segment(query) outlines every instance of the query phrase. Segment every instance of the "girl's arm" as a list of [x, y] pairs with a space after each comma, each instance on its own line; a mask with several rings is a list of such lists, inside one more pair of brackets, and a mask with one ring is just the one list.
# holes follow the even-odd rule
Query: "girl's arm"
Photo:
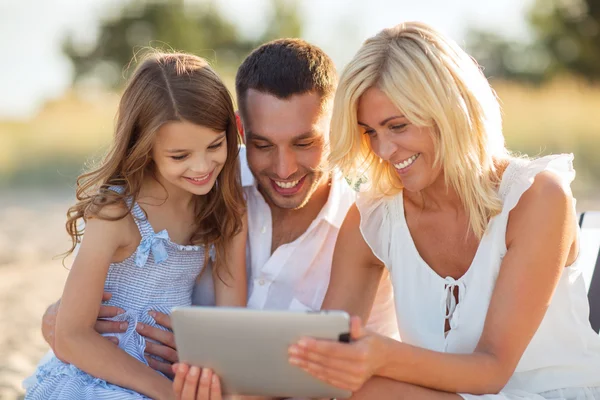
[[[553, 293], [565, 267], [576, 259], [576, 228], [571, 194], [560, 183], [557, 177], [548, 173], [540, 173], [511, 213], [506, 235], [507, 251], [502, 263], [480, 341], [472, 354], [448, 354], [423, 349], [356, 329], [356, 342], [345, 344], [306, 339], [290, 349], [297, 363], [312, 374], [342, 387], [357, 391], [373, 374], [396, 380], [447, 392], [481, 394], [496, 393], [504, 387], [512, 375], [522, 355], [539, 326], [551, 301]], [[350, 311], [359, 309], [349, 297], [361, 292], [348, 291], [345, 298], [340, 294], [334, 297], [328, 293], [328, 308], [350, 307]], [[344, 269], [346, 274], [358, 276], [366, 265], [350, 263], [346, 265], [334, 265], [335, 269]], [[330, 292], [335, 293], [342, 280], [339, 274], [332, 277]], [[358, 227], [346, 226], [348, 230]]]
[[246, 254], [247, 228], [247, 214], [243, 214], [242, 230], [226, 245], [227, 265], [227, 271], [222, 271], [218, 276], [216, 272], [217, 268], [213, 268], [213, 275], [215, 291], [215, 300], [217, 306], [246, 307], [247, 301]]
[[156, 399], [169, 399], [173, 397], [170, 381], [135, 359], [96, 332], [94, 328], [102, 299], [104, 284], [109, 266], [116, 252], [131, 242], [128, 217], [114, 222], [91, 217], [86, 223], [85, 235], [79, 252], [73, 264], [66, 282], [56, 321], [55, 351], [58, 357], [76, 366], [89, 374], [114, 384], [128, 388]]

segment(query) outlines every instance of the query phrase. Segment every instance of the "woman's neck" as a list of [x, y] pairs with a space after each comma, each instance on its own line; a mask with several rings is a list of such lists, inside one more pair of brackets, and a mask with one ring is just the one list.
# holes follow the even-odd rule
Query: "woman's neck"
[[425, 211], [453, 211], [458, 212], [464, 209], [463, 204], [457, 192], [450, 186], [446, 184], [444, 175], [442, 171], [434, 182], [419, 192], [412, 192], [404, 190], [403, 196], [417, 207]]

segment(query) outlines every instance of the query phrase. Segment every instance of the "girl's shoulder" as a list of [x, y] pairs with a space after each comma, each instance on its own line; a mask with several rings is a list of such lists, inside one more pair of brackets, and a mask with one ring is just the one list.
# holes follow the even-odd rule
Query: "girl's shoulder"
[[128, 205], [123, 201], [114, 203], [103, 206], [93, 215], [87, 216], [86, 221], [85, 233], [88, 237], [93, 231], [93, 236], [100, 238], [105, 237], [112, 242], [116, 241], [119, 248], [131, 248], [135, 249], [142, 239], [130, 209]]

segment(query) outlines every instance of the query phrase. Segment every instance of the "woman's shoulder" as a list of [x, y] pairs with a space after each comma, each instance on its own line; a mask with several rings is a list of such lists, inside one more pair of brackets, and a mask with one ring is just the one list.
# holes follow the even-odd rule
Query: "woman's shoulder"
[[512, 157], [503, 174], [499, 194], [504, 204], [504, 211], [510, 211], [520, 203], [523, 196], [527, 191], [528, 197], [523, 199], [525, 203], [543, 201], [545, 196], [549, 196], [553, 199], [558, 199], [571, 195], [570, 185], [575, 177], [575, 171], [572, 164], [573, 160], [573, 154], [556, 154], [533, 159]]

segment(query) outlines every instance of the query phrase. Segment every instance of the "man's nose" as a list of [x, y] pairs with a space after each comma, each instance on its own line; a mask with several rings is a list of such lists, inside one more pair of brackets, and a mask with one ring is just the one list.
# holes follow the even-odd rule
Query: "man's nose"
[[296, 157], [293, 151], [286, 149], [282, 149], [284, 150], [279, 150], [276, 159], [275, 172], [279, 179], [286, 179], [293, 175], [298, 170], [297, 165]]

